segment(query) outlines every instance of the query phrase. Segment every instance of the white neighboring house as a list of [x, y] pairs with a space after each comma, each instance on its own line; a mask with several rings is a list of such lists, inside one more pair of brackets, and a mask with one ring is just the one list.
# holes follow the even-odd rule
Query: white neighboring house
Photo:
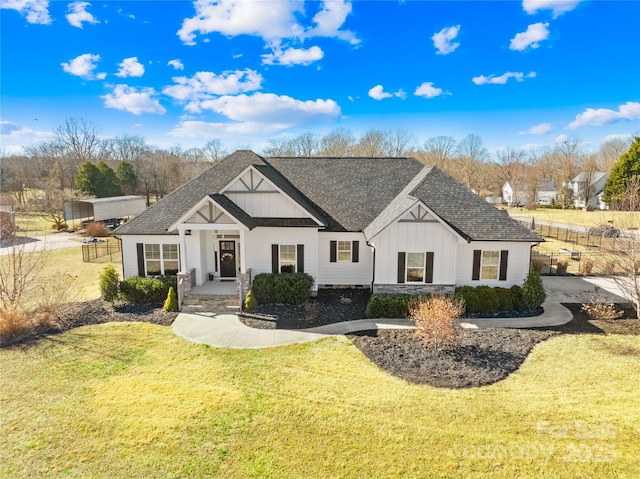
[[[532, 195], [530, 190], [524, 182], [506, 181], [502, 188], [502, 201], [510, 206], [523, 206], [533, 202], [531, 198]], [[535, 202], [538, 204], [549, 205], [557, 201], [557, 191], [552, 181], [540, 181], [537, 186]]]
[[12, 235], [15, 230], [15, 217], [14, 206], [18, 203], [12, 195], [4, 194], [6, 195], [0, 195], [0, 240], [4, 237], [8, 237]]
[[604, 172], [583, 172], [576, 176], [570, 183], [570, 187], [572, 191], [574, 200], [574, 206], [577, 208], [592, 208], [604, 210], [609, 208], [608, 204], [602, 200], [602, 194], [609, 174]]
[[232, 154], [114, 231], [122, 240], [124, 276], [174, 274], [178, 271], [194, 273], [196, 286], [206, 282], [210, 272], [223, 279], [241, 279], [243, 285], [258, 273], [305, 272], [315, 279], [314, 289], [346, 286], [373, 287], [374, 292], [399, 291], [418, 293], [452, 291], [456, 285], [487, 285], [508, 287], [521, 284], [529, 271], [531, 246], [543, 238], [482, 199], [435, 167], [426, 167], [413, 158], [264, 158], [247, 149]]

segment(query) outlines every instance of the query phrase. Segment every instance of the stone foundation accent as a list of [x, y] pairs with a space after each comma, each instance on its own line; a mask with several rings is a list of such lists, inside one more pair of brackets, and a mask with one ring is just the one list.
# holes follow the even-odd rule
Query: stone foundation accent
[[375, 294], [380, 294], [389, 293], [393, 294], [398, 293], [418, 295], [441, 294], [453, 294], [455, 290], [455, 285], [445, 285], [423, 284], [375, 284], [373, 292]]
[[195, 285], [195, 269], [193, 268], [185, 272], [177, 272], [177, 289], [178, 303], [179, 309], [182, 305], [185, 297], [191, 290], [193, 285]]
[[237, 273], [237, 279], [238, 295], [241, 307], [251, 286], [252, 282], [252, 276], [250, 268], [246, 273]]

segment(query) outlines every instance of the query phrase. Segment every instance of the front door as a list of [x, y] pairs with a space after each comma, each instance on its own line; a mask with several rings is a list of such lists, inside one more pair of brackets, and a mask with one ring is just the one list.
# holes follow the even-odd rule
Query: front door
[[235, 241], [220, 241], [220, 275], [222, 278], [227, 277], [236, 277], [236, 264]]

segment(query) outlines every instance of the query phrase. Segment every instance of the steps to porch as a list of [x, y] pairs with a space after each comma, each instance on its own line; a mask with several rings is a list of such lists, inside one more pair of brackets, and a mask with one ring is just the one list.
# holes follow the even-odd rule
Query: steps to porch
[[229, 295], [213, 294], [187, 294], [182, 305], [182, 312], [194, 314], [215, 313], [235, 313], [240, 310], [238, 294]]

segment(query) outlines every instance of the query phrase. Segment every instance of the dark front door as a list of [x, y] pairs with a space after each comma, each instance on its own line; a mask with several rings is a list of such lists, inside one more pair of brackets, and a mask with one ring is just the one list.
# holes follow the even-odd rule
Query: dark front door
[[236, 277], [236, 264], [235, 241], [220, 241], [220, 276], [224, 278], [225, 277]]

